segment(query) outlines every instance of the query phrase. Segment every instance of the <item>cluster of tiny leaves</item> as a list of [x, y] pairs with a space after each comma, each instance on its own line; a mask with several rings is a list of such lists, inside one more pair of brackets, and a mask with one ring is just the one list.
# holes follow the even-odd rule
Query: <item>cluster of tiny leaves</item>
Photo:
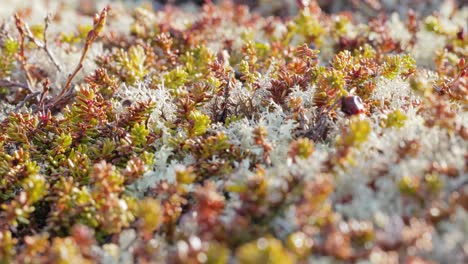
[[[249, 8], [228, 2], [218, 5], [207, 3], [195, 15], [173, 7], [157, 11], [145, 6], [117, 12], [107, 19], [132, 16], [132, 24], [125, 32], [104, 29], [108, 9], [96, 16], [94, 25], [76, 25], [76, 32], [62, 32], [53, 36], [44, 33], [48, 25], [27, 26], [21, 18], [16, 19], [19, 32], [0, 29], [0, 102], [14, 106], [0, 119], [0, 263], [94, 263], [110, 258], [117, 261], [125, 252], [139, 263], [306, 263], [316, 256], [349, 263], [369, 259], [377, 252], [399, 255], [405, 263], [424, 262], [424, 254], [413, 256], [435, 223], [449, 220], [458, 207], [467, 209], [467, 189], [445, 191], [444, 178], [460, 179], [468, 173], [468, 165], [463, 169], [431, 166], [421, 175], [402, 175], [394, 184], [406, 208], [403, 225], [408, 235], [388, 241], [381, 237], [396, 235], [370, 219], [345, 219], [337, 210], [338, 205], [354, 198], [337, 200], [336, 189], [339, 175], [358, 166], [360, 151], [372, 137], [385, 138], [385, 133], [397, 133], [407, 125], [407, 109], [415, 109], [426, 127], [444, 130], [453, 138], [468, 139], [468, 127], [456, 121], [457, 111], [465, 112], [468, 101], [467, 37], [466, 28], [454, 32], [447, 28], [437, 15], [418, 18], [408, 15], [407, 29], [416, 39], [419, 30], [444, 37], [446, 47], [434, 56], [435, 79], [429, 83], [411, 53], [414, 42], [405, 43], [391, 36], [385, 15], [376, 17], [363, 24], [352, 14], [326, 14], [315, 1], [299, 1], [299, 13], [290, 17], [265, 17], [250, 13]], [[66, 53], [85, 49], [79, 67], [70, 75], [68, 84], [52, 84], [47, 70], [31, 63], [28, 57], [41, 49], [46, 36]], [[380, 84], [397, 80], [408, 82], [418, 99], [396, 108], [388, 101], [379, 100], [372, 96]], [[291, 124], [282, 163], [274, 157], [282, 149], [270, 135], [276, 128], [264, 121], [280, 111], [283, 124]], [[400, 163], [418, 155], [419, 142], [402, 141], [392, 160], [385, 164]], [[83, 79], [75, 78], [89, 49], [97, 43], [105, 50], [91, 59], [97, 68]], [[242, 127], [251, 133], [245, 139], [249, 147], [238, 142], [232, 129]], [[310, 178], [300, 168], [308, 163], [317, 164], [316, 173]], [[274, 221], [285, 217], [293, 228], [283, 228]], [[163, 175], [141, 188], [153, 175]], [[192, 21], [181, 26], [180, 21], [186, 18]], [[375, 180], [369, 180], [368, 185], [375, 189]], [[127, 247], [123, 241], [132, 238]], [[166, 102], [157, 96], [167, 96]]]

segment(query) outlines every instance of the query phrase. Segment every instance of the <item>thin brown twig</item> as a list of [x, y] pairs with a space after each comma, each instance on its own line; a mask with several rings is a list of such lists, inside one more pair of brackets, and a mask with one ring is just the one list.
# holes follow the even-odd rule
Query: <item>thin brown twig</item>
[[74, 71], [69, 75], [67, 81], [65, 85], [57, 96], [52, 101], [49, 105], [53, 107], [56, 104], [62, 101], [66, 94], [68, 94], [73, 80], [76, 76], [83, 66], [84, 61], [89, 50], [91, 46], [102, 30], [103, 30], [107, 16], [107, 13], [111, 7], [107, 6], [102, 10], [100, 14], [96, 14], [94, 18], [94, 24], [93, 28], [88, 33], [83, 51], [78, 64]]
[[29, 86], [26, 84], [10, 81], [5, 79], [1, 79], [0, 82], [0, 87], [10, 88], [11, 87], [17, 87], [29, 90]]
[[43, 34], [44, 42], [44, 46], [43, 48], [49, 57], [51, 61], [52, 61], [59, 72], [62, 72], [62, 69], [52, 52], [50, 51], [48, 47], [47, 34], [47, 30], [49, 26], [50, 22], [50, 14], [48, 14], [45, 18], [45, 22]]
[[30, 93], [18, 104], [14, 110], [14, 112], [16, 112], [22, 107], [30, 100], [40, 94], [40, 92], [33, 92], [35, 93]]
[[50, 86], [50, 82], [49, 79], [46, 79], [43, 83], [43, 90], [40, 96], [38, 104], [39, 108], [43, 108], [44, 107], [44, 103], [45, 97], [48, 92], [50, 89], [49, 84]]
[[27, 60], [25, 52], [25, 40], [27, 39], [35, 44], [39, 48], [44, 50], [59, 72], [63, 71], [60, 66], [55, 57], [48, 47], [47, 36], [47, 30], [50, 23], [50, 17], [48, 14], [45, 19], [45, 25], [43, 34], [44, 42], [43, 42], [33, 35], [27, 23], [17, 14], [15, 14], [15, 24], [18, 31], [20, 35], [20, 45], [19, 60], [26, 77], [27, 85], [23, 85], [21, 84], [4, 82], [7, 86], [11, 87], [15, 87], [14, 86], [26, 89], [32, 94], [32, 88], [35, 84], [34, 79], [28, 69], [29, 66]]
[[25, 37], [36, 45], [36, 46], [45, 51], [49, 58], [53, 63], [54, 65], [58, 70], [61, 73], [62, 69], [55, 57], [48, 47], [47, 34], [47, 30], [49, 26], [50, 22], [50, 15], [46, 15], [45, 22], [43, 34], [44, 42], [43, 42], [36, 37], [34, 35], [31, 31], [28, 25], [21, 20], [21, 24], [23, 33]]
[[20, 45], [19, 60], [22, 68], [25, 74], [26, 79], [27, 83], [27, 88], [31, 93], [31, 88], [33, 85], [33, 79], [29, 71], [28, 70], [27, 60], [25, 54], [25, 41], [26, 35], [24, 25], [25, 25], [23, 20], [22, 20], [18, 14], [15, 14], [14, 19], [15, 17], [15, 24], [18, 31], [20, 35]]

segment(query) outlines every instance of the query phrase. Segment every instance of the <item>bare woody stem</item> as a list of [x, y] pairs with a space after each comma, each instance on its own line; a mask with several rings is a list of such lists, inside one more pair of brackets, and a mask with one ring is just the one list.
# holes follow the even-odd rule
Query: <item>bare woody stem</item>
[[29, 86], [26, 84], [14, 82], [7, 80], [4, 79], [0, 80], [0, 86], [3, 87], [8, 87], [6, 88], [13, 87], [17, 87], [25, 89], [29, 89]]
[[62, 69], [52, 52], [50, 51], [48, 47], [47, 34], [47, 30], [50, 23], [50, 15], [47, 15], [45, 19], [44, 32], [43, 30], [44, 45], [44, 49], [48, 56], [55, 66], [59, 72], [62, 72]]
[[21, 67], [24, 71], [27, 83], [27, 90], [31, 91], [31, 88], [33, 84], [33, 79], [31, 75], [28, 70], [27, 59], [26, 60], [25, 49], [25, 40], [26, 36], [25, 27], [24, 21], [22, 20], [18, 14], [15, 14], [15, 24], [18, 31], [20, 35], [20, 45], [19, 60]]
[[23, 38], [26, 38], [35, 44], [39, 48], [44, 50], [49, 58], [60, 73], [62, 69], [57, 60], [53, 54], [50, 50], [48, 46], [47, 35], [47, 30], [50, 23], [50, 19], [49, 15], [45, 17], [45, 22], [43, 34], [44, 41], [42, 41], [36, 37], [34, 35], [31, 31], [28, 25], [17, 15], [15, 16], [16, 24], [16, 25], [20, 33]]
[[67, 81], [65, 85], [60, 92], [51, 103], [52, 106], [61, 101], [65, 94], [67, 94], [70, 90], [72, 82], [83, 66], [84, 61], [89, 50], [91, 46], [102, 30], [103, 30], [105, 23], [108, 11], [109, 11], [110, 7], [106, 7], [101, 11], [100, 15], [96, 14], [94, 18], [94, 24], [93, 28], [88, 33], [83, 51], [77, 66], [71, 74], [69, 74]]

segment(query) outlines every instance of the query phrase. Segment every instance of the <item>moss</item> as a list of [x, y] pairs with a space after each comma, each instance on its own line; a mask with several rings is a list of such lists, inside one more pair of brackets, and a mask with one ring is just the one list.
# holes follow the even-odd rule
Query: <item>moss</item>
[[404, 124], [407, 118], [400, 110], [396, 110], [388, 114], [386, 124], [387, 127], [394, 127], [401, 128]]
[[284, 248], [281, 243], [281, 242], [273, 238], [260, 238], [257, 240], [243, 245], [238, 249], [236, 253], [239, 263], [247, 264], [254, 263], [267, 263], [271, 264], [280, 263], [294, 263], [294, 260]]

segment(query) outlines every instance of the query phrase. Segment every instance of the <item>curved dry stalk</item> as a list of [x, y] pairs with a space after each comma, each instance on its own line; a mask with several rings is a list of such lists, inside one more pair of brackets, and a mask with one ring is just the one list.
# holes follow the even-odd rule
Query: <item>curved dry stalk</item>
[[76, 76], [83, 66], [84, 61], [89, 50], [91, 46], [100, 33], [103, 29], [105, 25], [106, 20], [108, 11], [111, 9], [108, 5], [101, 11], [100, 15], [96, 14], [94, 18], [94, 23], [93, 28], [88, 33], [83, 51], [80, 58], [79, 62], [77, 66], [72, 73], [68, 75], [67, 81], [65, 85], [60, 92], [51, 103], [50, 106], [53, 106], [61, 101], [64, 97], [64, 95], [68, 94], [73, 80]]
[[0, 86], [3, 87], [9, 88], [12, 87], [17, 87], [29, 90], [29, 86], [26, 84], [15, 82], [3, 79], [1, 80], [0, 81]]
[[33, 79], [28, 69], [27, 61], [25, 53], [25, 43], [26, 35], [25, 24], [24, 22], [18, 14], [15, 14], [14, 18], [16, 27], [20, 35], [20, 43], [19, 60], [21, 67], [25, 74], [27, 84], [27, 88], [24, 88], [32, 92], [31, 88], [33, 84]]
[[20, 109], [29, 101], [33, 98], [41, 94], [41, 92], [33, 92], [35, 93], [30, 93], [15, 107], [14, 112], [16, 112]]
[[54, 55], [51, 51], [48, 46], [47, 35], [47, 30], [49, 26], [50, 22], [50, 15], [47, 15], [44, 20], [45, 24], [44, 25], [43, 35], [44, 41], [42, 41], [35, 36], [31, 31], [28, 24], [24, 22], [22, 18], [17, 14], [15, 16], [16, 26], [23, 40], [26, 38], [30, 41], [34, 43], [37, 47], [44, 50], [51, 61], [60, 73], [62, 69], [60, 65]]
[[59, 72], [62, 72], [62, 69], [60, 65], [57, 61], [55, 57], [48, 47], [47, 34], [47, 30], [50, 23], [50, 14], [48, 14], [45, 18], [45, 22], [43, 34], [44, 41], [44, 45], [43, 49], [44, 49], [48, 56], [55, 66]]

